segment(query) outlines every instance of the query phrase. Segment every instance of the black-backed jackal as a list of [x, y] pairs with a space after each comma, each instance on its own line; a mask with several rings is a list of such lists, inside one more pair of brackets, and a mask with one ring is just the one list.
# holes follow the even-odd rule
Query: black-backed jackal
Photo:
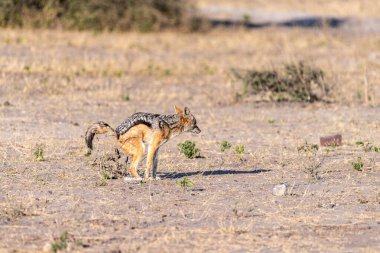
[[138, 112], [134, 114], [123, 122], [114, 130], [111, 126], [104, 122], [97, 122], [91, 125], [87, 130], [85, 135], [85, 139], [88, 149], [89, 155], [93, 147], [92, 143], [94, 138], [95, 134], [100, 134], [109, 133], [116, 136], [119, 146], [127, 155], [131, 156], [132, 160], [130, 167], [131, 176], [137, 179], [141, 179], [139, 175], [136, 171], [141, 160], [145, 152], [145, 144], [148, 149], [147, 156], [146, 171], [145, 169], [144, 179], [148, 179], [150, 175], [150, 171], [153, 166], [152, 175], [153, 179], [156, 179], [159, 148], [171, 138], [183, 132], [201, 133], [201, 131], [197, 125], [195, 118], [186, 106], [183, 110], [175, 105], [176, 114], [164, 115]]

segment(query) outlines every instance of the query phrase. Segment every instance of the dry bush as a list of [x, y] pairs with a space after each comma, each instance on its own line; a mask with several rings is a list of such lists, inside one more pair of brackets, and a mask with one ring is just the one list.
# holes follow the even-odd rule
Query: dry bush
[[302, 62], [295, 64], [285, 64], [283, 72], [276, 70], [266, 70], [260, 71], [255, 69], [247, 70], [240, 70], [232, 69], [232, 73], [235, 79], [243, 83], [243, 92], [238, 96], [243, 97], [251, 95], [264, 94], [269, 93], [272, 100], [277, 101], [304, 101], [309, 102], [320, 101], [328, 94], [329, 90], [324, 81], [324, 72], [319, 68], [306, 65]]
[[167, 28], [178, 28], [186, 26], [191, 30], [199, 29], [202, 23], [200, 18], [193, 16], [191, 8], [187, 2], [183, 0], [112, 0], [108, 1], [98, 0], [80, 1], [82, 0], [28, 0], [24, 1], [14, 0], [5, 0], [0, 2], [0, 26], [21, 27], [56, 28], [57, 27], [84, 30], [137, 30], [145, 32]]

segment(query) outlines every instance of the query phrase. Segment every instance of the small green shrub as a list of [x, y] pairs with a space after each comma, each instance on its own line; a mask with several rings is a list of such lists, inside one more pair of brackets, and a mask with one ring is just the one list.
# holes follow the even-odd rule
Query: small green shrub
[[255, 94], [269, 93], [271, 95], [271, 99], [277, 101], [301, 101], [312, 102], [321, 100], [329, 91], [324, 81], [324, 72], [318, 68], [306, 65], [302, 62], [295, 64], [286, 64], [282, 73], [276, 70], [266, 70], [260, 71], [255, 69], [247, 70], [242, 70], [232, 69], [232, 74], [235, 79], [241, 81], [243, 85], [243, 90], [241, 94], [238, 94], [238, 97], [243, 97]]
[[194, 183], [186, 177], [185, 176], [182, 180], [178, 180], [177, 182], [177, 186], [178, 184], [183, 190], [187, 190], [186, 189], [194, 186]]
[[235, 151], [236, 153], [241, 155], [242, 154], [243, 154], [245, 150], [245, 146], [243, 144], [239, 144], [241, 145], [237, 145], [235, 148]]
[[56, 252], [67, 249], [68, 244], [68, 232], [66, 231], [65, 230], [55, 242], [51, 244], [51, 248], [52, 252]]
[[364, 164], [361, 157], [358, 157], [357, 159], [352, 162], [352, 165], [354, 169], [358, 171], [362, 171], [364, 166]]
[[245, 151], [245, 146], [242, 144], [238, 145], [235, 147], [235, 152], [237, 155], [240, 161], [241, 160], [242, 162], [242, 157]]
[[123, 76], [124, 72], [123, 74], [123, 71], [119, 70], [115, 71], [114, 72], [114, 76], [119, 78]]
[[223, 152], [224, 152], [232, 147], [232, 144], [230, 142], [226, 141], [222, 141], [220, 144], [220, 151]]
[[44, 161], [44, 154], [43, 145], [41, 144], [37, 144], [33, 153], [34, 157], [36, 161]]
[[242, 17], [243, 23], [246, 23], [247, 24], [251, 22], [251, 16], [248, 14], [244, 14]]
[[200, 152], [199, 148], [197, 148], [194, 142], [188, 140], [182, 143], [178, 144], [179, 149], [181, 154], [184, 154], [186, 157], [191, 159], [200, 157]]

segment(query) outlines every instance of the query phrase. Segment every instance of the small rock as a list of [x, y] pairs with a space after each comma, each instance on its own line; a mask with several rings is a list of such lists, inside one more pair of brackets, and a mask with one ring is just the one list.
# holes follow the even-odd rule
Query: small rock
[[277, 184], [279, 185], [275, 185], [272, 192], [274, 194], [272, 195], [279, 196], [283, 196], [285, 193], [287, 188], [285, 184]]
[[8, 101], [6, 101], [2, 104], [5, 106], [11, 106], [11, 103]]

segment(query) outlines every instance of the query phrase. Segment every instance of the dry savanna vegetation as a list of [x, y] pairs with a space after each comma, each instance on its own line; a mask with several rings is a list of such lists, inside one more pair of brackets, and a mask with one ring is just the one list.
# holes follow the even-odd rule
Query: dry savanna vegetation
[[[380, 34], [327, 28], [267, 27], [256, 29], [219, 27], [196, 33], [168, 30], [144, 34], [135, 30], [124, 32], [1, 28], [0, 34], [0, 252], [54, 252], [65, 251], [90, 252], [378, 252], [380, 248], [380, 173], [379, 169], [380, 125]], [[185, 133], [169, 141], [160, 149], [158, 173], [162, 180], [142, 182], [125, 182], [126, 168], [125, 157], [116, 155], [113, 136], [99, 135], [94, 140], [94, 151], [91, 156], [85, 156], [84, 134], [89, 124], [102, 119], [114, 128], [133, 112], [174, 113], [174, 104], [189, 107], [202, 131], [199, 135]], [[354, 9], [361, 1], [348, 0], [326, 2], [326, 13], [334, 13], [336, 5], [349, 6], [345, 14], [359, 17], [375, 15], [373, 8]], [[319, 137], [336, 133], [343, 134], [342, 146], [320, 146]], [[286, 0], [292, 8], [319, 13], [314, 3]], [[264, 8], [286, 11], [275, 1], [252, 1]], [[195, 6], [217, 4], [211, 1], [192, 1]], [[220, 1], [227, 7], [236, 1]], [[145, 158], [140, 165], [140, 175], [145, 167]], [[243, 6], [251, 1], [238, 1]]]

